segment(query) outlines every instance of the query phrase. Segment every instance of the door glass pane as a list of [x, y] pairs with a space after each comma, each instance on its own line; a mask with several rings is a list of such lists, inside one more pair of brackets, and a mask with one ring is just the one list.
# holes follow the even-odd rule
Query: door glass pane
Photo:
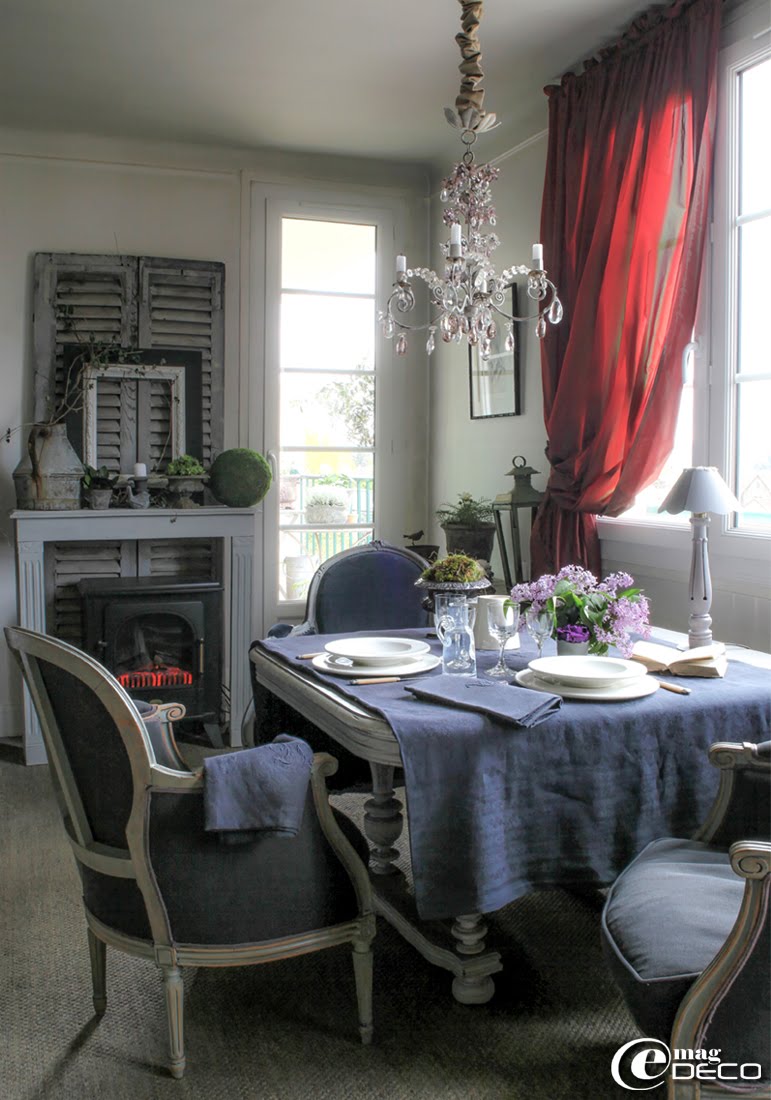
[[744, 215], [756, 213], [769, 207], [768, 182], [771, 177], [771, 142], [768, 137], [768, 112], [771, 101], [771, 57], [741, 73], [741, 149], [740, 164], [741, 198], [740, 214]]
[[375, 320], [375, 298], [355, 298], [343, 296], [319, 296], [285, 293], [282, 300], [281, 317], [281, 370], [353, 370], [361, 368], [372, 369], [374, 364]]
[[352, 374], [294, 372], [285, 374], [282, 379], [281, 438], [285, 447], [307, 445], [323, 447], [359, 447], [372, 448], [374, 444], [374, 373], [360, 372]]
[[375, 294], [375, 226], [335, 222], [284, 218], [283, 223], [282, 246], [282, 284], [285, 289], [298, 289], [371, 294]]
[[740, 527], [759, 527], [771, 532], [771, 440], [768, 429], [768, 415], [771, 408], [771, 380], [745, 381], [739, 385], [738, 413], [739, 432], [737, 442], [737, 496], [743, 507], [737, 522]]
[[303, 600], [313, 571], [328, 557], [373, 538], [374, 526], [375, 372], [375, 227], [285, 218], [282, 223], [282, 276], [280, 347], [280, 456], [278, 570], [280, 601]]
[[[771, 369], [769, 358], [769, 341], [766, 329], [768, 322], [768, 265], [771, 252], [771, 216], [748, 223], [740, 227], [739, 296], [739, 331], [738, 364], [741, 373], [768, 373]], [[771, 186], [767, 186], [767, 200], [771, 206]]]

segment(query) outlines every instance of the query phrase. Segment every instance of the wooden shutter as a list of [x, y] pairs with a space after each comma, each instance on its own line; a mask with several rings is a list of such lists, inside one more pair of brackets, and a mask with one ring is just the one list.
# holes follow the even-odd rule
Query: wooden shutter
[[221, 561], [222, 555], [221, 540], [215, 539], [198, 538], [187, 540], [141, 540], [137, 543], [138, 563], [138, 575], [143, 576], [161, 576], [205, 580], [219, 580], [221, 576]]
[[[62, 399], [65, 389], [64, 348], [90, 340], [130, 347], [135, 342], [137, 326], [136, 309], [136, 258], [128, 256], [97, 256], [73, 254], [37, 253], [34, 260], [33, 332], [35, 371], [34, 395], [35, 399], [34, 415], [36, 420], [45, 420]], [[104, 410], [105, 446], [114, 447], [120, 428], [108, 406]], [[108, 398], [110, 387], [104, 387], [104, 399]]]
[[[206, 261], [184, 261], [142, 257], [139, 261], [139, 346], [143, 348], [187, 348], [201, 351], [202, 362], [203, 454], [198, 456], [207, 467], [224, 446], [224, 264]], [[164, 430], [159, 421], [159, 434]]]
[[46, 544], [44, 551], [44, 564], [46, 576], [46, 632], [81, 649], [85, 641], [81, 609], [81, 602], [77, 587], [79, 581], [88, 577], [109, 578], [136, 575], [136, 552], [134, 543], [119, 540], [108, 542], [71, 542]]

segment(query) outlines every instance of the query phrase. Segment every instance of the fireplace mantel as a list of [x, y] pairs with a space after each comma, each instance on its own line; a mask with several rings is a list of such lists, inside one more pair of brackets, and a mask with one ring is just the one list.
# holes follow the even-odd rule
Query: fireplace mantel
[[[225, 586], [229, 591], [229, 624], [230, 658], [229, 688], [231, 704], [231, 745], [241, 745], [240, 721], [250, 698], [248, 651], [251, 640], [255, 522], [255, 510], [218, 507], [200, 507], [188, 509], [124, 509], [61, 511], [14, 511], [11, 515], [15, 525], [16, 541], [18, 618], [20, 626], [42, 632], [46, 631], [46, 609], [44, 570], [44, 548], [46, 543], [72, 541], [220, 538], [224, 540], [227, 561], [231, 564]], [[24, 755], [26, 764], [46, 763], [46, 757], [39, 724], [26, 687], [24, 691]]]

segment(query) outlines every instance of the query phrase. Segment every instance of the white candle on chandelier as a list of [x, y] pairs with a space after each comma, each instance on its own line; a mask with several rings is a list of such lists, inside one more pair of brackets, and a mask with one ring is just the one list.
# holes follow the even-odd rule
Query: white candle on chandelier
[[533, 268], [539, 270], [543, 270], [543, 247], [541, 243], [534, 243], [532, 250], [532, 258]]
[[461, 227], [459, 223], [453, 223], [450, 228], [451, 229], [450, 240], [450, 257], [454, 258], [462, 256]]
[[396, 274], [406, 273], [407, 267], [406, 256], [403, 254], [398, 254], [396, 258]]

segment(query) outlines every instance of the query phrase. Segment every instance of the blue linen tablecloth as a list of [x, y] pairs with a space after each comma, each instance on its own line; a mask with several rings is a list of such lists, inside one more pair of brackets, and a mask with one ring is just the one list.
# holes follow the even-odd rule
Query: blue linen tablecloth
[[[639, 700], [608, 703], [564, 700], [562, 708], [533, 729], [517, 728], [479, 713], [417, 700], [406, 688], [407, 682], [355, 687], [342, 677], [322, 675], [297, 656], [322, 649], [332, 635], [263, 640], [260, 645], [296, 669], [300, 669], [387, 719], [398, 741], [404, 767], [415, 896], [419, 915], [426, 920], [494, 910], [534, 889], [553, 885], [610, 884], [634, 855], [656, 836], [689, 836], [704, 818], [717, 788], [718, 776], [707, 760], [707, 749], [716, 741], [761, 741], [771, 738], [771, 672], [731, 660], [725, 679], [678, 679], [692, 689], [688, 697], [661, 691]], [[537, 654], [529, 638], [523, 636], [520, 650], [506, 654], [513, 674]], [[427, 639], [425, 629], [386, 633], [429, 640], [433, 651], [439, 653], [438, 641]], [[480, 675], [496, 661], [494, 653], [477, 654]], [[419, 681], [426, 685], [441, 672], [440, 668]]]

